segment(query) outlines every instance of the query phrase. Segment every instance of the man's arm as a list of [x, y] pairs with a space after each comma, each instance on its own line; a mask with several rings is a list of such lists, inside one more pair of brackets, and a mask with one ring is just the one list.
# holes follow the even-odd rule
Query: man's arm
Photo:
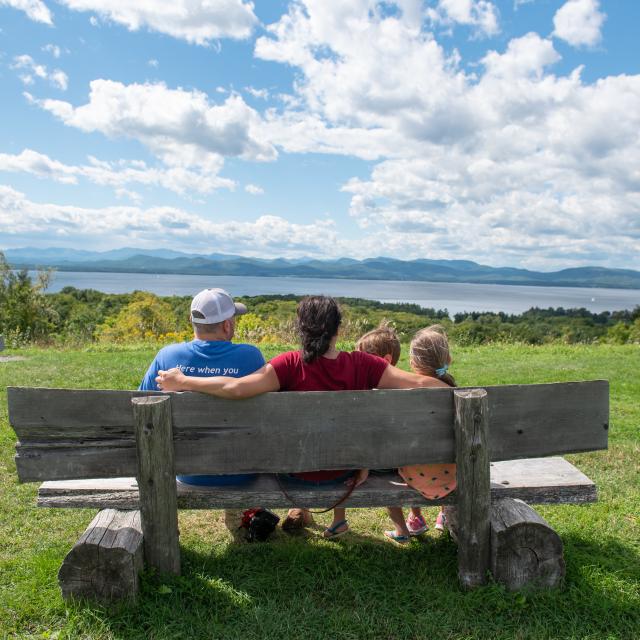
[[437, 388], [448, 387], [447, 384], [438, 379], [405, 371], [392, 365], [388, 365], [383, 373], [376, 388], [385, 389], [391, 389], [428, 388]]
[[156, 356], [147, 371], [138, 388], [139, 390], [150, 391], [159, 391], [159, 388], [156, 383], [156, 377], [158, 373], [159, 368], [158, 361]]
[[159, 371], [156, 380], [159, 388], [165, 391], [193, 391], [207, 393], [218, 397], [235, 399], [248, 398], [271, 391], [276, 391], [280, 390], [280, 383], [274, 369], [270, 364], [266, 364], [256, 372], [240, 378], [227, 377], [223, 376], [205, 377], [185, 376], [179, 369], [171, 369], [167, 371]]

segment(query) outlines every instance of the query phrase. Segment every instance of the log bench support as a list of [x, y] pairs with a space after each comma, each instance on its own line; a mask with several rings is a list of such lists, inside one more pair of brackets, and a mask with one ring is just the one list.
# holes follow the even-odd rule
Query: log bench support
[[454, 399], [454, 425], [456, 448], [457, 474], [458, 552], [458, 576], [463, 588], [470, 589], [486, 583], [490, 556], [490, 533], [489, 516], [491, 503], [490, 482], [490, 466], [488, 440], [488, 427], [489, 417], [487, 393], [483, 388], [471, 390], [456, 390], [453, 395]]
[[[562, 584], [565, 574], [565, 563], [563, 555], [563, 545], [559, 534], [532, 508], [520, 499], [504, 498], [494, 502], [491, 507], [490, 516], [490, 563], [489, 567], [495, 581], [503, 585], [510, 591], [516, 591], [523, 588], [557, 588]], [[459, 523], [458, 512], [455, 506], [444, 507], [446, 527], [454, 540], [459, 543]]]
[[146, 563], [160, 572], [180, 575], [180, 554], [177, 509], [177, 496], [175, 474], [171, 401], [169, 396], [149, 396], [132, 399], [138, 465], [137, 480], [139, 491], [142, 530], [144, 534], [144, 555]]
[[96, 516], [75, 545], [65, 558], [57, 576], [64, 600], [87, 598], [107, 602], [120, 599], [135, 599], [139, 589], [139, 574], [143, 568], [143, 537], [139, 510], [122, 511], [113, 509], [103, 509]]

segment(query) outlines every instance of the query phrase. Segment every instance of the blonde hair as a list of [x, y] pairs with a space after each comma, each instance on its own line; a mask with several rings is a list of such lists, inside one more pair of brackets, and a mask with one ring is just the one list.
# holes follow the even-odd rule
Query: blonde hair
[[410, 344], [410, 359], [411, 365], [415, 372], [427, 376], [438, 378], [451, 386], [456, 386], [455, 381], [450, 374], [445, 372], [439, 376], [437, 370], [447, 367], [451, 361], [448, 340], [444, 328], [440, 325], [433, 325], [417, 331]]
[[391, 355], [391, 364], [395, 366], [399, 360], [401, 349], [400, 342], [395, 329], [385, 321], [381, 321], [379, 327], [363, 335], [356, 344], [356, 350], [369, 353], [383, 357], [389, 354]]

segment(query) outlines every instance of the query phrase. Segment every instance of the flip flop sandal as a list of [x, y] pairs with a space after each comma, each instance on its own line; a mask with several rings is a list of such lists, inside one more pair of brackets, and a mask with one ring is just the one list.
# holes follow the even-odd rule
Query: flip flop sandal
[[[331, 527], [327, 527], [324, 531], [323, 536], [325, 539], [329, 539], [341, 536], [349, 531], [348, 524], [348, 520], [342, 520]], [[346, 527], [342, 532], [337, 530], [346, 525]]]
[[397, 544], [402, 545], [408, 544], [411, 540], [410, 536], [405, 535], [401, 534], [396, 534], [395, 530], [388, 530], [383, 532], [386, 539], [387, 539]]

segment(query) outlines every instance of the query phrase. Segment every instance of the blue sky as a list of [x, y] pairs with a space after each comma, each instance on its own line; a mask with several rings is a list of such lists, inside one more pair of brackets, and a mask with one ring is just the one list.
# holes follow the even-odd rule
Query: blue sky
[[544, 270], [589, 265], [640, 269], [640, 46], [635, 32], [640, 21], [640, 3], [611, 0], [451, 0], [247, 2], [243, 0], [139, 0], [0, 0], [0, 127], [0, 248], [51, 246], [101, 250], [130, 246], [275, 257], [374, 257], [468, 259], [495, 266], [517, 266]]

